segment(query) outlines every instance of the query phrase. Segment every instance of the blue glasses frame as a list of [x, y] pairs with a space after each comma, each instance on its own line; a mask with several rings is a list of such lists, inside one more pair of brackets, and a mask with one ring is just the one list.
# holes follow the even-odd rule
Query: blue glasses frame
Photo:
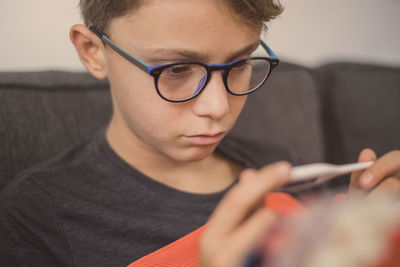
[[[265, 83], [271, 72], [279, 63], [279, 59], [269, 46], [262, 40], [260, 39], [261, 44], [270, 57], [249, 57], [240, 59], [229, 63], [219, 64], [205, 64], [201, 62], [187, 61], [176, 62], [159, 65], [150, 65], [133, 56], [117, 45], [107, 36], [92, 25], [88, 28], [106, 44], [123, 57], [148, 74], [154, 77], [155, 85], [156, 90], [160, 97], [167, 101], [174, 102], [184, 102], [194, 98], [201, 93], [206, 86], [211, 76], [211, 72], [222, 70], [223, 80], [227, 91], [234, 95], [240, 96], [249, 94], [259, 89]], [[162, 70], [169, 67], [182, 64], [195, 64], [203, 66], [207, 71], [207, 79], [201, 81], [201, 85], [191, 97], [179, 100], [168, 99], [162, 95], [158, 87], [158, 83]], [[232, 68], [244, 61], [248, 60], [250, 59], [265, 60], [269, 62], [270, 67], [268, 72], [263, 81], [255, 88], [249, 91], [242, 93], [236, 93], [230, 90], [228, 86], [228, 80], [227, 80], [229, 72]]]

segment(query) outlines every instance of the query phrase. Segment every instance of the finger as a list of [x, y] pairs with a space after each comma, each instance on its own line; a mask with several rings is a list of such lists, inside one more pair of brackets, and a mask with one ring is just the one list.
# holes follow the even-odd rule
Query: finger
[[400, 176], [400, 151], [393, 151], [386, 154], [377, 160], [375, 162], [372, 166], [363, 171], [359, 179], [360, 186], [365, 189], [369, 190], [374, 187], [378, 184], [384, 179], [390, 176]]
[[232, 236], [230, 240], [230, 244], [232, 244], [230, 248], [230, 255], [237, 255], [237, 261], [239, 262], [243, 261], [246, 257], [262, 240], [267, 232], [277, 220], [278, 216], [273, 212], [269, 210], [265, 209], [260, 209], [252, 215], [246, 222], [242, 224]]
[[397, 177], [388, 177], [379, 184], [374, 190], [369, 193], [367, 197], [370, 198], [382, 197], [386, 197], [389, 195], [388, 194], [393, 196], [395, 197], [399, 197], [400, 195], [400, 179]]
[[264, 238], [266, 233], [271, 226], [278, 220], [278, 215], [270, 210], [263, 208], [254, 213], [249, 219], [240, 226], [232, 237], [232, 242], [240, 244], [242, 248], [247, 248], [251, 249], [252, 248], [259, 243], [260, 239]]
[[[362, 150], [359, 156], [358, 161], [359, 162], [363, 162], [372, 161], [376, 160], [377, 157], [374, 151], [370, 149], [367, 148], [367, 149]], [[349, 192], [356, 190], [359, 190], [360, 186], [359, 179], [361, 175], [363, 172], [361, 169], [360, 171], [356, 171], [351, 174]]]
[[210, 219], [209, 223], [208, 230], [214, 234], [219, 235], [224, 235], [237, 227], [260, 203], [268, 192], [279, 188], [283, 185], [288, 182], [290, 171], [290, 164], [286, 162], [279, 162], [265, 167], [258, 171], [252, 170], [247, 170], [242, 173], [241, 176], [245, 176], [241, 181], [228, 192], [217, 207]]

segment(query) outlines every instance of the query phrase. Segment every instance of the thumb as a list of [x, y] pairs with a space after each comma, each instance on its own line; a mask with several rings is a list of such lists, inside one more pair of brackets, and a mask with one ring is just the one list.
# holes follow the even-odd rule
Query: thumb
[[[350, 180], [349, 192], [352, 193], [350, 192], [357, 190], [358, 192], [361, 188], [360, 185], [360, 181], [359, 181], [361, 176], [364, 171], [365, 170], [359, 170], [361, 171], [356, 171], [352, 173]], [[375, 152], [371, 149], [367, 148], [367, 149], [362, 150], [360, 154], [359, 155], [358, 162], [363, 162], [372, 161], [376, 160], [377, 156]]]

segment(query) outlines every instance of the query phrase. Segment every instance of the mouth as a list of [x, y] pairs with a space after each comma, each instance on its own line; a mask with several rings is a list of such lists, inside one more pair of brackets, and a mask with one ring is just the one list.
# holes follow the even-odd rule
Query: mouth
[[225, 134], [225, 132], [221, 132], [217, 133], [207, 133], [196, 135], [188, 136], [184, 136], [184, 139], [188, 141], [190, 143], [194, 145], [213, 145], [218, 143], [221, 141]]

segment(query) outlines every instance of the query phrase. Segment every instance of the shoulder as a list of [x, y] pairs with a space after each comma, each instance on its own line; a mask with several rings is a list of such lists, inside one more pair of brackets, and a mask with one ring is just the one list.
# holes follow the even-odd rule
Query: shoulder
[[29, 175], [22, 175], [16, 177], [13, 181], [4, 188], [0, 195], [0, 212], [1, 216], [0, 225], [1, 223], [3, 228], [7, 223], [11, 222], [23, 225], [27, 223], [39, 220], [43, 220], [43, 222], [48, 223], [49, 221], [49, 217], [53, 211], [52, 202], [48, 193], [37, 185]]
[[57, 228], [58, 221], [56, 222], [60, 204], [58, 200], [64, 193], [70, 180], [74, 179], [84, 166], [83, 162], [87, 161], [88, 155], [87, 143], [83, 143], [47, 161], [35, 166], [21, 172], [8, 183], [0, 192], [0, 228], [5, 229], [9, 229], [12, 233], [12, 229], [19, 233], [28, 230], [28, 232], [34, 232], [38, 231], [32, 228], [40, 225], [48, 229]]
[[85, 163], [90, 157], [93, 152], [94, 145], [95, 141], [94, 137], [83, 141], [76, 145], [71, 147], [66, 150], [62, 151], [56, 155], [47, 160], [42, 162], [22, 171], [20, 174], [25, 174], [29, 176], [37, 176], [43, 174], [47, 172], [55, 172], [59, 170], [71, 168]]
[[32, 190], [36, 191], [40, 190], [48, 193], [51, 188], [63, 187], [73, 179], [77, 179], [81, 176], [83, 172], [87, 171], [92, 163], [96, 161], [97, 154], [96, 137], [92, 137], [70, 148], [47, 160], [22, 171], [6, 186], [5, 191], [14, 190], [20, 190], [25, 191], [24, 186], [29, 186]]
[[20, 172], [17, 176], [12, 179], [0, 193], [0, 235], [17, 248], [23, 243], [22, 247], [26, 247], [30, 248], [31, 244], [35, 244], [35, 246], [45, 240], [53, 240], [54, 242], [62, 244], [64, 241], [64, 234], [61, 220], [59, 214], [63, 210], [61, 198], [68, 190], [72, 190], [73, 185], [72, 181], [81, 177], [77, 174], [82, 173], [92, 158], [93, 152], [93, 142], [90, 140], [86, 140], [75, 146], [46, 161]]

